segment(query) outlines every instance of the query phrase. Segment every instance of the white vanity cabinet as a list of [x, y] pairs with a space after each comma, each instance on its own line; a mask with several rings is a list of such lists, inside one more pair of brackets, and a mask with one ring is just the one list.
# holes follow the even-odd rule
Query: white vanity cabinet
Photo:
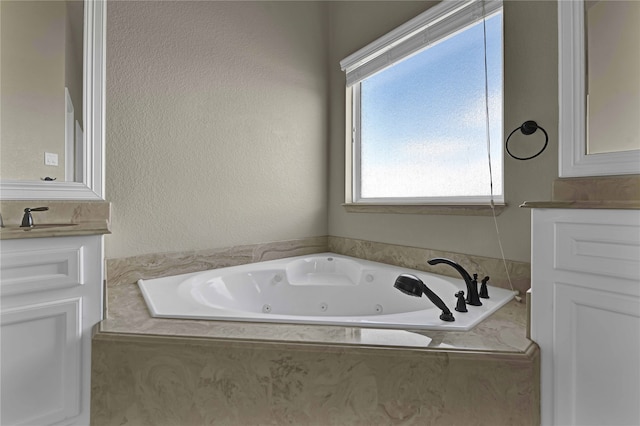
[[541, 347], [541, 417], [543, 425], [640, 425], [640, 210], [570, 209], [549, 209], [541, 208], [532, 210], [532, 275], [531, 338]]
[[1, 388], [0, 425], [89, 425], [91, 339], [92, 327], [102, 319], [103, 235], [48, 238], [9, 239], [0, 242], [1, 359]]

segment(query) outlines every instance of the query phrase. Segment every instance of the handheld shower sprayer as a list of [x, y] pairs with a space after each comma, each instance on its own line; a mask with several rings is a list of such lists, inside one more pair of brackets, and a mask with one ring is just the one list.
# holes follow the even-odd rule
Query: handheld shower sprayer
[[432, 303], [442, 310], [442, 313], [439, 318], [444, 321], [451, 322], [455, 321], [454, 316], [453, 315], [444, 302], [417, 277], [409, 274], [402, 274], [396, 278], [394, 285], [395, 288], [408, 295], [416, 297], [421, 297], [423, 293], [427, 296]]

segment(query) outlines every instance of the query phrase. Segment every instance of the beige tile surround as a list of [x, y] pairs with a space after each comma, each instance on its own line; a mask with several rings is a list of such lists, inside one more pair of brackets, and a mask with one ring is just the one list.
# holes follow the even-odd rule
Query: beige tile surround
[[[108, 318], [101, 323], [93, 339], [92, 424], [179, 425], [225, 424], [232, 425], [275, 424], [317, 425], [438, 424], [539, 424], [539, 352], [536, 345], [526, 338], [526, 305], [513, 301], [469, 332], [446, 332], [364, 329], [349, 327], [163, 319], [151, 318], [135, 282], [140, 278], [150, 278], [285, 257], [329, 251], [423, 270], [429, 257], [446, 256], [462, 262], [470, 271], [491, 274], [501, 283], [497, 260], [334, 237], [319, 237], [298, 240], [185, 253], [158, 254], [106, 260]], [[528, 264], [507, 263], [520, 284], [528, 283]]]
[[539, 357], [537, 349], [529, 356], [498, 354], [492, 357], [442, 352], [332, 346], [254, 343], [205, 339], [181, 339], [147, 336], [101, 335], [93, 340], [91, 425], [112, 425], [160, 426], [167, 425], [195, 426], [208, 425], [432, 425], [539, 425]]
[[553, 187], [553, 200], [576, 201], [613, 201], [640, 202], [640, 175], [625, 175], [620, 176], [583, 177], [577, 178], [562, 178], [555, 181]]
[[436, 257], [444, 257], [455, 261], [462, 265], [470, 274], [477, 273], [481, 277], [487, 275], [491, 277], [490, 282], [493, 286], [510, 289], [509, 278], [514, 288], [523, 294], [530, 288], [530, 263], [522, 262], [493, 258], [429, 249], [411, 247], [354, 239], [329, 236], [329, 251], [355, 257], [424, 271], [458, 278], [461, 276], [452, 268], [445, 265], [430, 266], [426, 260]]
[[226, 248], [180, 252], [150, 254], [124, 258], [106, 259], [106, 276], [108, 287], [119, 286], [125, 284], [135, 284], [139, 278], [149, 279], [238, 265], [301, 255], [324, 252], [328, 250], [328, 237], [322, 236], [302, 239], [261, 244], [243, 245]]
[[142, 278], [149, 279], [276, 259], [327, 251], [373, 261], [455, 277], [460, 277], [454, 269], [443, 265], [429, 266], [426, 260], [436, 257], [445, 257], [458, 262], [471, 273], [476, 273], [480, 276], [489, 275], [491, 285], [503, 288], [510, 288], [507, 272], [514, 288], [523, 294], [530, 286], [530, 263], [506, 260], [506, 264], [500, 259], [427, 249], [404, 246], [332, 236], [322, 236], [296, 240], [240, 246], [228, 248], [143, 255], [126, 258], [106, 259], [107, 280], [109, 287], [133, 283]]

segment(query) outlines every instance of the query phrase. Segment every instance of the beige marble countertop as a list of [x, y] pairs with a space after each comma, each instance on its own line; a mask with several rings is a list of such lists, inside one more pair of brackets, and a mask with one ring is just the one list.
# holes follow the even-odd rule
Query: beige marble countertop
[[53, 225], [46, 225], [42, 227], [26, 228], [22, 228], [17, 225], [8, 226], [0, 229], [0, 240], [34, 238], [58, 237], [107, 234], [111, 233], [107, 221], [96, 222], [68, 223]]
[[130, 338], [136, 336], [195, 339], [203, 338], [220, 341], [267, 343], [364, 348], [388, 348], [418, 350], [427, 350], [494, 355], [498, 354], [531, 357], [538, 347], [526, 337], [526, 305], [513, 300], [469, 332], [420, 331], [333, 326], [263, 323], [151, 318], [143, 298], [136, 284], [123, 284], [108, 288], [108, 317], [97, 326], [95, 339]]
[[[10, 201], [5, 200], [0, 202], [0, 209], [5, 227], [0, 228], [0, 240], [35, 238], [57, 237], [110, 234], [110, 203], [102, 201], [54, 201], [44, 200], [36, 201], [32, 200]], [[32, 228], [20, 228], [21, 221], [26, 207], [32, 208], [37, 207], [48, 207], [50, 210], [31, 213], [36, 226]]]

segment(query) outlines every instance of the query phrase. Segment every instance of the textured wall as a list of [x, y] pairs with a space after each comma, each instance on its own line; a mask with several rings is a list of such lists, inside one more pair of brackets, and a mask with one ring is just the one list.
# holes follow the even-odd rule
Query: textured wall
[[151, 253], [222, 247], [327, 234], [327, 50], [327, 6], [320, 2], [172, 2], [120, 1], [108, 3], [107, 23], [106, 193], [113, 206], [112, 235], [106, 238], [106, 257], [122, 257]]
[[[347, 213], [344, 209], [344, 74], [338, 65], [341, 59], [430, 7], [434, 2], [410, 1], [276, 2], [123, 2], [109, 3], [107, 41], [107, 198], [113, 202], [113, 235], [106, 238], [107, 257], [123, 257], [156, 252], [212, 248], [321, 235], [330, 235], [499, 258], [500, 254], [492, 217]], [[525, 163], [505, 157], [505, 190], [508, 207], [498, 219], [507, 259], [530, 261], [530, 211], [517, 208], [522, 201], [550, 199], [551, 185], [557, 174], [557, 3], [555, 1], [506, 1], [504, 8], [505, 48], [505, 94], [504, 125], [506, 134], [530, 118], [546, 128], [550, 136], [549, 148], [537, 159]], [[533, 137], [518, 140], [522, 145], [542, 143]]]
[[[399, 25], [427, 9], [432, 4], [428, 2], [333, 2], [330, 11], [331, 32], [330, 47], [331, 96], [329, 235], [492, 257], [501, 257], [492, 217], [390, 214], [347, 213], [341, 205], [344, 201], [344, 115], [344, 73], [340, 70], [339, 61]], [[509, 207], [497, 218], [507, 259], [529, 262], [530, 258], [530, 210], [517, 208], [525, 200], [550, 200], [552, 182], [558, 176], [557, 157], [558, 112], [557, 99], [557, 2], [540, 1], [504, 1], [504, 131], [506, 135], [527, 120], [535, 120], [546, 129], [550, 137], [548, 149], [535, 160], [522, 162], [505, 156], [505, 199]], [[542, 146], [543, 141], [537, 133], [527, 139], [519, 138], [516, 145], [525, 145], [525, 151], [512, 150], [522, 156], [531, 150]]]

